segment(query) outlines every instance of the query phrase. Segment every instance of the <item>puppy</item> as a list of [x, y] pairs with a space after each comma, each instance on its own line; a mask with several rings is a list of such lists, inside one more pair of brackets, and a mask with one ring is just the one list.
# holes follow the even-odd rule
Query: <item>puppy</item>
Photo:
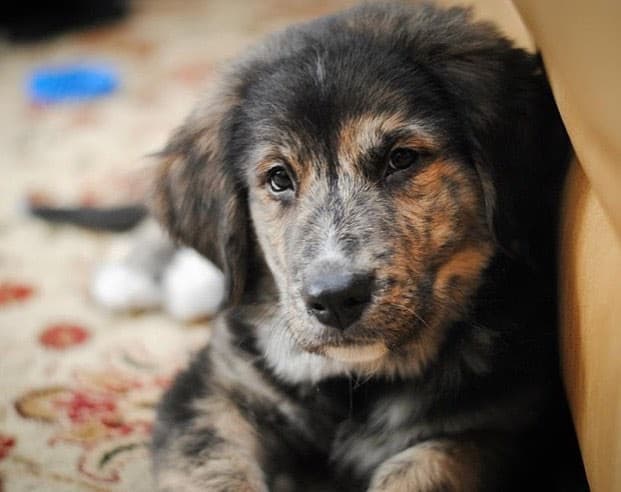
[[472, 21], [469, 11], [458, 8], [443, 10], [430, 5], [369, 4], [277, 33], [229, 69], [208, 99], [193, 112], [161, 153], [152, 209], [175, 239], [194, 248], [223, 268], [229, 301], [214, 325], [210, 343], [175, 381], [160, 404], [153, 444], [154, 469], [160, 491], [227, 491], [308, 490], [318, 481], [318, 490], [422, 491], [527, 490], [546, 489], [534, 469], [530, 436], [540, 433], [551, 396], [557, 397], [553, 242], [556, 201], [569, 145], [538, 59], [515, 47], [490, 24]]

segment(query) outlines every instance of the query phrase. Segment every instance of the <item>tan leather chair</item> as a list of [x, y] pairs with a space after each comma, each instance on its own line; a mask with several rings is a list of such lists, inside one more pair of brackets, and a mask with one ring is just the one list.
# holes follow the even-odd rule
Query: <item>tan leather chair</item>
[[514, 0], [516, 5], [542, 54], [555, 96], [577, 156], [566, 182], [560, 235], [561, 345], [564, 379], [589, 482], [593, 492], [621, 491], [621, 52], [621, 2], [614, 0], [569, 1], [557, 0]]
[[494, 20], [520, 46], [541, 51], [555, 97], [575, 150], [576, 158], [572, 164], [565, 185], [560, 236], [560, 286], [561, 352], [564, 380], [590, 487], [593, 492], [621, 492], [621, 0], [441, 0], [445, 4], [473, 4], [477, 17]]

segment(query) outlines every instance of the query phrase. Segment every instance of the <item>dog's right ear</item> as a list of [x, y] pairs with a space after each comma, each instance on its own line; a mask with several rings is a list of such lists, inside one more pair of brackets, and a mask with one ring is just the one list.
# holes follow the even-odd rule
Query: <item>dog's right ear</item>
[[216, 264], [225, 274], [225, 302], [232, 304], [239, 302], [243, 292], [246, 279], [248, 236], [249, 230], [244, 187], [239, 183], [232, 163], [226, 163], [226, 144], [230, 137], [229, 122], [236, 103], [236, 97], [220, 89], [206, 103], [196, 109], [179, 129], [173, 135], [164, 149], [156, 155], [159, 162], [151, 199], [151, 209], [155, 216], [176, 241], [192, 247]]

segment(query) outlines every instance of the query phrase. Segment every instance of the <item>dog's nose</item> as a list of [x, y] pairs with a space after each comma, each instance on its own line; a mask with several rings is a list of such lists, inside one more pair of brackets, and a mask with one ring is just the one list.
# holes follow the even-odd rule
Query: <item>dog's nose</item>
[[304, 300], [308, 309], [322, 324], [336, 328], [342, 331], [358, 320], [371, 298], [372, 277], [367, 274], [356, 273], [336, 268], [329, 271], [321, 269], [305, 280], [303, 291]]

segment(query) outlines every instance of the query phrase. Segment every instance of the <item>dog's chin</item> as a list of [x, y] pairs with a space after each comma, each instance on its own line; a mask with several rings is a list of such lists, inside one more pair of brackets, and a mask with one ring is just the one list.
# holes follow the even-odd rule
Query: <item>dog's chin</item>
[[389, 350], [383, 342], [375, 342], [368, 344], [360, 345], [356, 344], [337, 346], [329, 345], [323, 348], [322, 352], [324, 356], [341, 362], [350, 363], [367, 363], [375, 361], [384, 356]]
[[346, 336], [332, 329], [311, 321], [303, 332], [303, 336], [297, 338], [298, 347], [309, 353], [322, 356], [335, 361], [352, 364], [362, 364], [376, 362], [389, 352], [387, 345], [381, 340], [369, 339], [367, 333], [363, 336], [357, 336], [357, 331], [366, 328], [361, 324], [354, 324], [348, 331]]

